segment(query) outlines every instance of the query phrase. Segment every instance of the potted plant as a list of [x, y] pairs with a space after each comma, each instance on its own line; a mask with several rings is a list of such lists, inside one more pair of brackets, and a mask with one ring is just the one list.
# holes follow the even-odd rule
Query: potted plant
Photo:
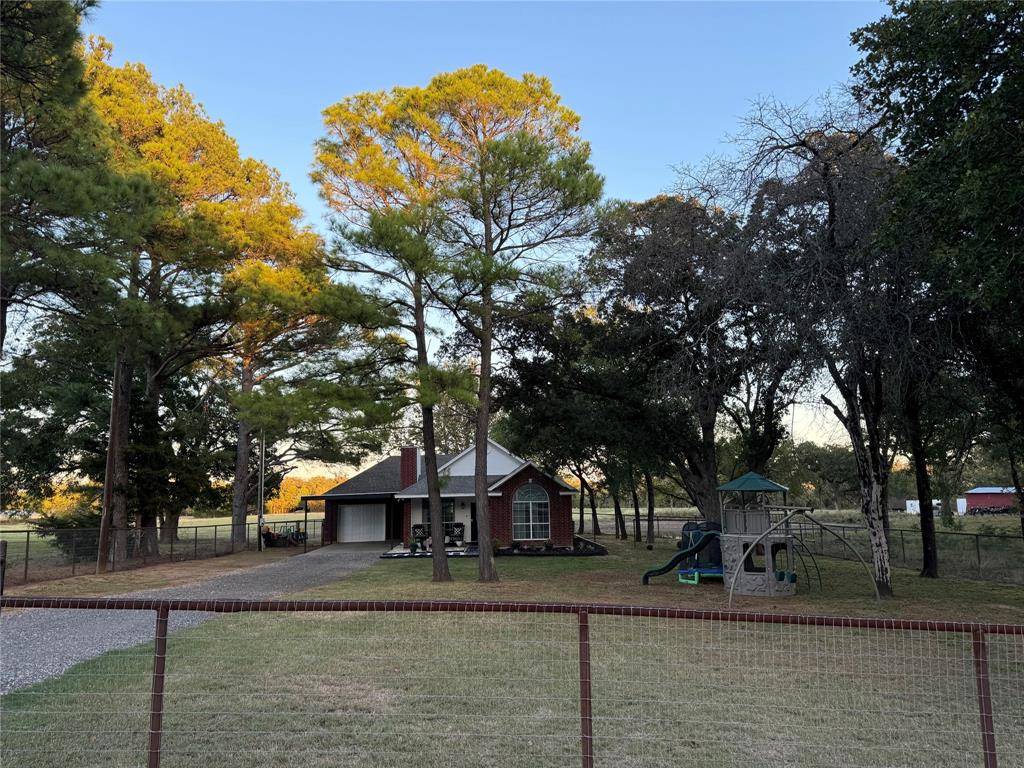
[[546, 539], [543, 544], [544, 551], [553, 551], [554, 547], [554, 542], [550, 539]]
[[414, 540], [409, 542], [409, 550], [410, 554], [415, 554], [418, 550], [419, 546], [417, 541]]

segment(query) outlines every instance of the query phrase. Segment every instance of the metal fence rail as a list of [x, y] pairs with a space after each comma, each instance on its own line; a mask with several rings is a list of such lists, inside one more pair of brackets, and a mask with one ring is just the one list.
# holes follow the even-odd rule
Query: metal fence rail
[[[432, 601], [163, 600], [5, 597], [0, 628], [31, 610], [56, 610], [71, 628], [80, 611], [103, 610], [114, 624], [120, 611], [155, 614], [154, 642], [85, 662], [56, 679], [4, 695], [0, 756], [5, 766], [131, 765], [146, 757], [149, 766], [388, 766], [396, 765], [611, 766], [715, 765], [870, 766], [1019, 766], [1024, 752], [1024, 626], [600, 605]], [[207, 619], [179, 636], [168, 630], [181, 615]], [[268, 665], [266, 656], [286, 659], [288, 663]]]
[[[133, 529], [110, 532], [109, 570], [113, 571], [138, 568], [163, 563], [205, 559], [257, 549], [259, 542], [259, 527], [256, 522], [245, 523], [243, 535], [235, 538], [231, 533], [236, 527], [229, 523], [176, 527], [176, 536], [164, 536], [161, 529]], [[87, 573], [95, 573], [100, 533], [99, 529], [81, 528], [55, 529], [27, 528], [18, 530], [0, 529], [0, 538], [7, 543], [6, 572], [6, 586], [56, 579]], [[266, 522], [272, 532], [283, 537], [289, 530], [302, 529], [306, 539], [297, 538], [295, 544], [306, 549], [322, 546], [322, 518], [310, 518], [305, 520]], [[148, 546], [143, 545], [143, 536], [148, 536]]]

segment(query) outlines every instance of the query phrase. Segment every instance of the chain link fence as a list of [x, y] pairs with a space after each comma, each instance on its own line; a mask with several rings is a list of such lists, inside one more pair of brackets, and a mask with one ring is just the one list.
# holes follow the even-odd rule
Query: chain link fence
[[[178, 526], [174, 535], [159, 529], [134, 529], [110, 532], [109, 571], [132, 569], [163, 563], [203, 559], [258, 549], [260, 532], [257, 522], [249, 522], [244, 525], [218, 524]], [[0, 539], [6, 542], [5, 587], [96, 572], [100, 535], [100, 529], [82, 528], [54, 529], [27, 528], [0, 530]], [[272, 530], [273, 545], [314, 548], [322, 545], [322, 517], [265, 523]], [[232, 536], [233, 529], [239, 536]]]
[[[122, 614], [143, 614], [155, 623], [154, 642], [101, 655], [42, 682], [6, 693], [1, 699], [0, 759], [5, 767], [68, 768], [83, 766], [325, 767], [330, 766], [505, 766], [512, 768], [712, 766], [735, 767], [782, 765], [803, 768], [1021, 766], [1024, 759], [1024, 626], [912, 621], [592, 605], [456, 602], [261, 601], [175, 601], [4, 597], [1, 627], [39, 613], [69, 633], [83, 612], [102, 610], [114, 631]], [[45, 642], [6, 664], [45, 664], [49, 656]]]

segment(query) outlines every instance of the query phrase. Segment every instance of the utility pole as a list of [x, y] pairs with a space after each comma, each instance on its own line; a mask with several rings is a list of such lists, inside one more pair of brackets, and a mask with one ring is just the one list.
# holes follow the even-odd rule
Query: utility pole
[[265, 470], [265, 429], [261, 429], [260, 446], [260, 466], [258, 488], [258, 551], [263, 551], [264, 545], [262, 531], [264, 524], [265, 517], [264, 496]]

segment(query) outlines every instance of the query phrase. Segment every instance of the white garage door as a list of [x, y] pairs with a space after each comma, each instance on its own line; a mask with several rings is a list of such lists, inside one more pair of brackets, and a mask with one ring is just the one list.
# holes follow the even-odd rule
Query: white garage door
[[338, 542], [354, 542], [383, 541], [385, 537], [385, 504], [368, 504], [364, 505], [340, 506]]

